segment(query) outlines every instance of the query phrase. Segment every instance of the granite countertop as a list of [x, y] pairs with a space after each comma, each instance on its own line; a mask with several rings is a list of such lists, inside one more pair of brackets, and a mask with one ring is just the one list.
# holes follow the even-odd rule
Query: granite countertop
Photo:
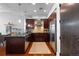
[[21, 35], [22, 36], [18, 35], [15, 35], [17, 36], [4, 36], [7, 37], [26, 37]]
[[34, 31], [31, 33], [49, 33], [49, 31]]
[[4, 36], [7, 37], [26, 37], [28, 35], [6, 35], [8, 36]]
[[48, 29], [35, 29], [31, 32], [34, 33], [49, 33]]

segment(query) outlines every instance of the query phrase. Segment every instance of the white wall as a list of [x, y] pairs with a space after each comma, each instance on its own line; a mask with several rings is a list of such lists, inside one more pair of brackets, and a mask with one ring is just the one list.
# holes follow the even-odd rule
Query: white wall
[[[0, 31], [2, 34], [6, 34], [6, 28], [5, 23], [6, 25], [9, 21], [14, 24], [15, 24], [14, 28], [15, 27], [23, 29], [24, 32], [24, 16], [18, 14], [10, 13], [0, 13]], [[21, 19], [21, 23], [18, 22], [19, 19]]]

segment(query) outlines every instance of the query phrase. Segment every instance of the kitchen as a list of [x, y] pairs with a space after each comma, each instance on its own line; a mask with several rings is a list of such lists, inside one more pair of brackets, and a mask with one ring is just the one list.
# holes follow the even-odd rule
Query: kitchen
[[[56, 50], [55, 47], [56, 49], [55, 43], [56, 45], [55, 38], [55, 33], [56, 35], [55, 30], [56, 14], [56, 4], [52, 3], [47, 4], [45, 3], [38, 3], [34, 4], [30, 3], [12, 3], [14, 4], [8, 3], [2, 3], [1, 5], [0, 3], [1, 8], [0, 9], [0, 49], [1, 47], [0, 51], [3, 51], [1, 52], [0, 53], [0, 55], [26, 55], [24, 56], [29, 55], [48, 55], [46, 56], [50, 55], [48, 56], [54, 55], [56, 54]], [[34, 50], [30, 48], [33, 46], [34, 43], [37, 49], [38, 46], [38, 48], [43, 48], [42, 51], [39, 49], [38, 50], [34, 48]], [[45, 47], [44, 47], [45, 44]], [[49, 46], [51, 47], [48, 47]]]

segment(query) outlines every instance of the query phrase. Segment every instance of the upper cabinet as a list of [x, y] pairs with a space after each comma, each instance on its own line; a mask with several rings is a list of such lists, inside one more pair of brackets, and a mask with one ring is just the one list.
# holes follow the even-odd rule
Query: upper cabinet
[[[43, 27], [44, 25], [44, 29], [48, 29], [51, 21], [55, 19], [53, 18], [56, 18], [56, 13], [52, 13], [48, 18], [49, 19], [41, 19], [44, 23]], [[26, 28], [29, 29], [34, 29], [36, 25], [35, 22], [37, 21], [34, 19], [26, 19]], [[39, 22], [36, 24], [39, 26], [41, 26], [41, 23]]]
[[34, 29], [34, 25], [35, 27], [34, 23], [34, 19], [26, 19], [26, 28], [29, 29]]
[[48, 19], [44, 19], [44, 27], [45, 29], [49, 28], [49, 20]]
[[55, 19], [53, 18], [56, 18], [56, 13], [52, 13], [48, 18], [49, 19], [43, 19], [44, 21], [44, 28], [48, 29], [51, 21]]

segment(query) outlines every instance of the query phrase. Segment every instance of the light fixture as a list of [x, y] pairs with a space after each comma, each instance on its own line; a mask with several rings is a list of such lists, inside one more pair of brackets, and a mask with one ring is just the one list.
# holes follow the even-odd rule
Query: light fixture
[[32, 25], [30, 24], [27, 25], [28, 27], [32, 27]]
[[37, 12], [37, 10], [34, 10], [34, 12]]
[[48, 5], [50, 3], [45, 3]]
[[46, 10], [43, 11], [46, 12]]
[[21, 23], [21, 19], [19, 19], [18, 22]]
[[37, 3], [32, 3], [34, 5]]

